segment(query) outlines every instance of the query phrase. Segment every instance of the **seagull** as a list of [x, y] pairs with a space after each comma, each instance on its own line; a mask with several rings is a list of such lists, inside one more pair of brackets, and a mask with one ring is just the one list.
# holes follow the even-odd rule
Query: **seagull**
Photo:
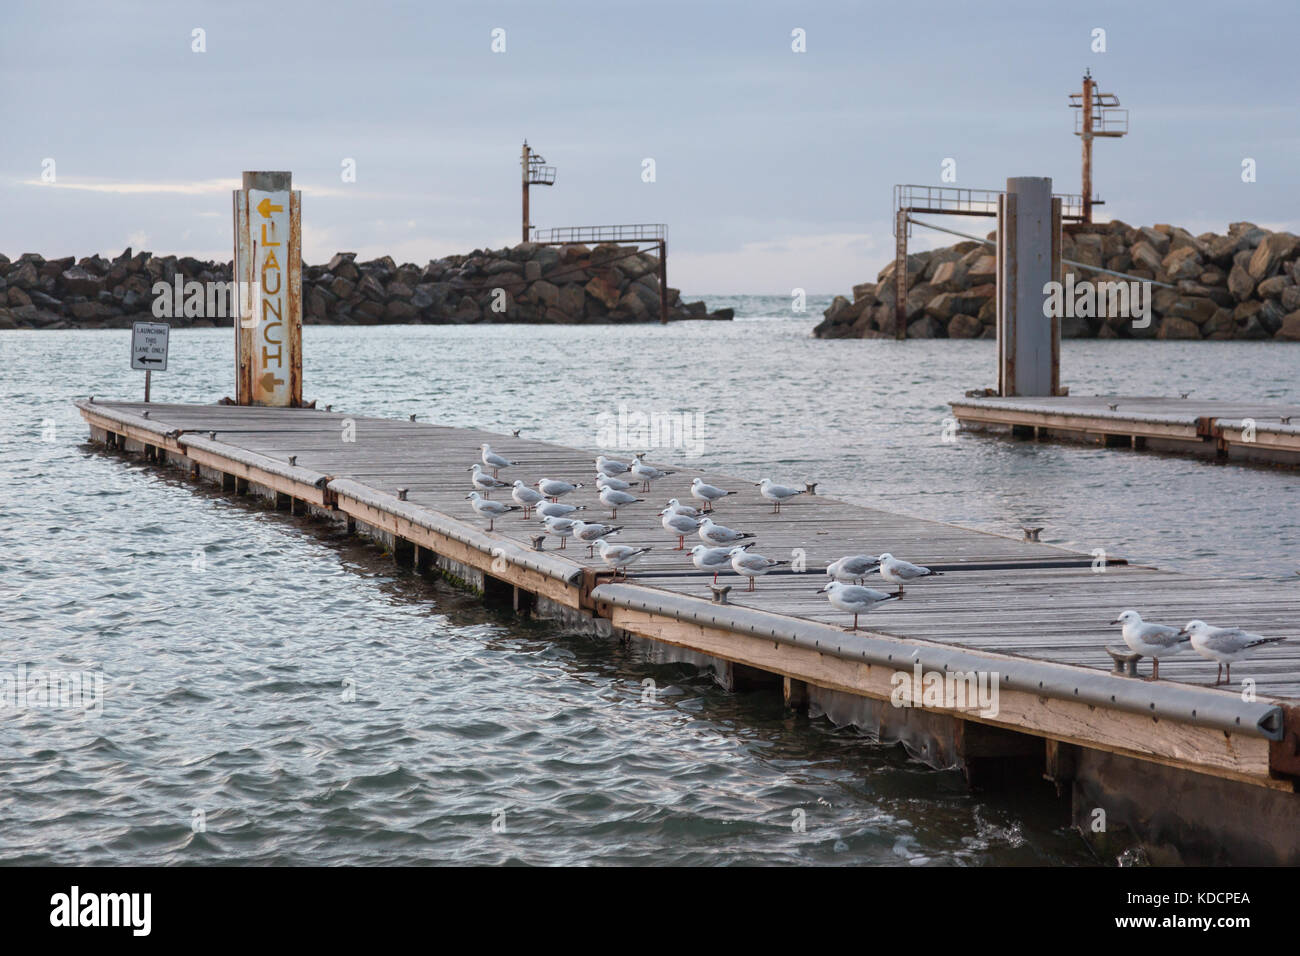
[[493, 477], [497, 477], [499, 469], [511, 466], [517, 463], [506, 458], [492, 451], [488, 443], [481, 444], [481, 456], [483, 464], [488, 467], [492, 468]]
[[471, 480], [475, 489], [486, 495], [495, 489], [511, 487], [509, 483], [501, 481], [485, 472], [481, 464], [475, 463], [468, 471], [472, 472]]
[[721, 498], [736, 492], [728, 491], [706, 483], [701, 478], [697, 477], [692, 480], [691, 487], [691, 496], [705, 502], [706, 510], [712, 511], [713, 502]]
[[537, 517], [542, 520], [549, 517], [563, 518], [577, 511], [586, 509], [585, 505], [575, 506], [556, 502], [544, 501], [537, 504], [534, 508]]
[[746, 539], [753, 539], [755, 535], [736, 531], [728, 527], [714, 523], [711, 518], [705, 517], [699, 523], [698, 533], [700, 538], [707, 543], [716, 546], [733, 545]]
[[642, 483], [642, 490], [649, 491], [651, 482], [675, 473], [661, 470], [643, 462], [644, 453], [637, 455], [631, 464], [630, 469], [632, 476]]
[[619, 491], [630, 491], [632, 484], [622, 479], [604, 475], [598, 472], [596, 479], [596, 486], [602, 490], [607, 488]]
[[666, 530], [678, 537], [679, 544], [675, 550], [684, 550], [685, 535], [695, 532], [700, 526], [699, 520], [688, 515], [681, 514], [666, 508], [660, 513], [662, 526]]
[[607, 477], [615, 477], [630, 470], [630, 465], [626, 463], [600, 455], [595, 460], [596, 468], [597, 472]]
[[560, 497], [571, 492], [577, 488], [584, 487], [581, 483], [571, 483], [560, 480], [555, 480], [544, 478], [536, 482], [535, 486], [548, 498], [555, 502]]
[[868, 612], [877, 605], [884, 602], [897, 599], [897, 595], [866, 587], [858, 586], [837, 581], [829, 581], [818, 593], [825, 592], [831, 605], [837, 609], [854, 614], [854, 622], [852, 627], [846, 630], [855, 632], [858, 628], [858, 618], [860, 614]]
[[601, 559], [617, 573], [621, 569], [625, 578], [628, 565], [638, 560], [651, 550], [651, 547], [635, 547], [626, 545], [612, 544], [603, 538], [596, 541]]
[[1190, 636], [1192, 648], [1203, 657], [1217, 661], [1219, 669], [1215, 684], [1230, 683], [1230, 668], [1232, 662], [1245, 656], [1247, 651], [1264, 645], [1284, 641], [1283, 637], [1264, 637], [1236, 628], [1214, 627], [1201, 620], [1192, 620], [1178, 633]]
[[702, 512], [691, 506], [682, 504], [677, 498], [671, 498], [667, 504], [667, 509], [675, 512], [693, 517], [700, 517]]
[[869, 573], [881, 564], [878, 558], [866, 555], [848, 555], [841, 558], [829, 565], [826, 569], [827, 575], [837, 581], [845, 583], [863, 582]]
[[539, 503], [544, 501], [544, 496], [538, 492], [524, 484], [522, 480], [516, 479], [513, 483], [511, 496], [514, 501], [524, 509], [523, 517], [528, 518], [532, 509]]
[[920, 577], [941, 575], [942, 573], [895, 558], [890, 553], [884, 553], [879, 556], [879, 572], [881, 577], [893, 584], [897, 584], [899, 588], [897, 596], [901, 598], [904, 590], [903, 585]]
[[1138, 611], [1129, 609], [1122, 612], [1111, 624], [1121, 624], [1123, 641], [1135, 653], [1152, 658], [1152, 672], [1149, 680], [1158, 680], [1158, 665], [1160, 657], [1180, 652], [1188, 645], [1189, 636], [1176, 627], [1143, 621]]
[[589, 557], [593, 556], [593, 551], [596, 540], [616, 534], [624, 529], [620, 526], [614, 526], [596, 522], [585, 522], [575, 518], [572, 523], [572, 527], [575, 538], [589, 544]]
[[735, 573], [749, 578], [749, 585], [746, 590], [755, 591], [755, 578], [775, 568], [789, 562], [770, 559], [758, 554], [747, 551], [744, 546], [732, 548], [731, 555], [731, 562], [732, 568]]
[[565, 549], [567, 538], [573, 536], [575, 529], [575, 519], [560, 517], [547, 517], [542, 520], [548, 534], [561, 539], [560, 549]]
[[[698, 570], [713, 572], [713, 583], [716, 584], [718, 572], [729, 564], [735, 548], [729, 547], [710, 548], [704, 545], [695, 545], [689, 552], [690, 560]], [[747, 544], [740, 546], [742, 549], [751, 546]]]
[[609, 487], [601, 488], [599, 495], [600, 501], [611, 509], [611, 518], [616, 518], [619, 507], [633, 503], [641, 502], [645, 500], [627, 492]]
[[790, 498], [806, 493], [806, 489], [797, 489], [790, 487], [776, 484], [770, 478], [766, 478], [756, 484], [762, 496], [774, 502], [774, 513], [779, 513], [781, 504]]
[[473, 508], [480, 516], [488, 518], [489, 522], [488, 531], [494, 530], [494, 520], [510, 511], [519, 510], [519, 506], [507, 505], [501, 502], [491, 500], [481, 495], [476, 491], [469, 494], [465, 499], [470, 501]]

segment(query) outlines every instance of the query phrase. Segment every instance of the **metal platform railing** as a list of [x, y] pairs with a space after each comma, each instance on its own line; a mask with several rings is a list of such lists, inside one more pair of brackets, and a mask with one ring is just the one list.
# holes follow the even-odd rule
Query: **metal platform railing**
[[532, 227], [532, 241], [542, 243], [592, 243], [615, 242], [667, 242], [667, 225], [660, 223], [644, 223], [640, 224], [628, 224], [542, 228]]
[[[895, 184], [894, 189], [894, 220], [898, 222], [898, 212], [993, 217], [997, 216], [997, 201], [1004, 191], [995, 189], [979, 189], [943, 186], [929, 186], [914, 184]], [[1054, 198], [1062, 200], [1062, 218], [1068, 220], [1083, 220], [1083, 197], [1079, 194], [1054, 194]], [[1101, 200], [1094, 200], [1094, 204], [1101, 204]]]

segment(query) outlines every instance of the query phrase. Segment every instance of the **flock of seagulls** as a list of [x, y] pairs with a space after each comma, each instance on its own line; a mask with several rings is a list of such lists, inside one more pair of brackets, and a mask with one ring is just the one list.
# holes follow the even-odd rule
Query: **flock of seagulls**
[[[520, 464], [497, 453], [485, 442], [481, 447], [481, 462], [469, 467], [473, 489], [466, 499], [493, 531], [495, 519], [516, 510], [539, 521], [546, 536], [558, 538], [563, 551], [571, 537], [588, 548], [589, 555], [625, 577], [629, 567], [654, 549], [608, 541], [625, 529], [616, 522], [619, 509], [644, 503], [653, 483], [675, 474], [646, 463], [642, 452], [626, 463], [600, 454], [595, 460], [595, 485], [601, 505], [609, 509], [609, 522], [581, 518], [588, 506], [567, 504], [560, 500], [586, 484], [544, 477], [532, 483], [502, 481], [499, 470]], [[694, 478], [688, 490], [694, 505], [672, 497], [658, 513], [662, 526], [697, 570], [712, 572], [714, 585], [720, 572], [728, 570], [748, 579], [747, 591], [754, 591], [756, 579], [789, 562], [768, 558], [752, 550], [757, 536], [714, 521], [715, 504], [737, 493]], [[1285, 640], [1280, 637], [1265, 637], [1234, 627], [1216, 627], [1195, 619], [1182, 628], [1143, 620], [1137, 610], [1124, 610], [1111, 624], [1121, 625], [1124, 643], [1134, 652], [1153, 661], [1150, 680], [1159, 680], [1159, 660], [1188, 648], [1218, 665], [1215, 686], [1230, 682], [1231, 665], [1259, 647]], [[829, 581], [818, 590], [835, 609], [854, 616], [850, 631], [858, 630], [859, 617], [883, 603], [902, 599], [907, 585], [942, 573], [886, 553], [846, 555], [826, 566]], [[773, 513], [779, 514], [782, 505], [808, 490], [785, 486], [766, 478], [754, 484], [762, 498], [773, 503]], [[873, 572], [897, 590], [887, 591], [865, 586]], [[514, 505], [491, 499], [491, 492], [508, 490]], [[697, 536], [702, 543], [686, 548], [688, 536]]]
[[1152, 673], [1149, 680], [1157, 680], [1160, 658], [1176, 654], [1188, 647], [1201, 656], [1216, 663], [1218, 668], [1215, 685], [1229, 683], [1232, 663], [1245, 657], [1252, 649], [1286, 640], [1281, 637], [1264, 637], [1236, 627], [1214, 627], [1201, 620], [1193, 620], [1181, 628], [1143, 620], [1138, 611], [1130, 609], [1122, 612], [1112, 623], [1122, 625], [1121, 634], [1126, 645], [1134, 652], [1152, 660]]

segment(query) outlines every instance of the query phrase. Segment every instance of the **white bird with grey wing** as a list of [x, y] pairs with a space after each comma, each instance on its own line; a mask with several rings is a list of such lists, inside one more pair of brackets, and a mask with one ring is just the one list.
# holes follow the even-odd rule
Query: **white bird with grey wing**
[[483, 465], [492, 469], [493, 477], [497, 477], [500, 469], [513, 465], [517, 463], [499, 454], [492, 451], [489, 443], [483, 443], [481, 446], [481, 457]]
[[636, 547], [611, 543], [602, 537], [596, 543], [601, 558], [606, 565], [614, 569], [616, 573], [621, 570], [625, 578], [629, 565], [639, 560], [653, 548], [649, 547]]
[[494, 519], [511, 511], [520, 510], [519, 506], [507, 505], [501, 502], [489, 500], [478, 492], [471, 492], [467, 497], [476, 513], [489, 520], [489, 531], [494, 530]]
[[[731, 563], [732, 552], [736, 549], [732, 547], [710, 548], [704, 545], [696, 545], [688, 552], [691, 561], [698, 570], [705, 571], [713, 571], [713, 583], [717, 583], [717, 574]], [[742, 548], [750, 546], [745, 544]]]
[[475, 489], [487, 495], [493, 490], [511, 487], [509, 483], [500, 480], [486, 473], [481, 464], [476, 463], [467, 470], [471, 472], [471, 481]]
[[732, 491], [728, 491], [704, 482], [701, 478], [697, 477], [692, 480], [691, 487], [691, 496], [705, 503], [705, 509], [711, 511], [713, 507], [713, 502], [726, 496], [736, 494]]
[[611, 518], [616, 518], [618, 508], [630, 504], [645, 501], [630, 493], [606, 487], [600, 490], [599, 499], [605, 506], [611, 509]]
[[575, 539], [589, 544], [589, 557], [592, 556], [593, 549], [596, 541], [605, 537], [615, 535], [623, 530], [622, 526], [616, 526], [595, 522], [587, 522], [575, 519], [572, 526]]
[[700, 526], [699, 520], [688, 515], [681, 514], [666, 508], [660, 513], [662, 528], [678, 537], [678, 547], [674, 550], [684, 550], [685, 535], [695, 532]]
[[889, 553], [882, 553], [879, 557], [879, 573], [883, 579], [898, 586], [897, 596], [901, 598], [904, 592], [904, 585], [920, 578], [931, 576], [940, 576], [943, 572], [937, 572], [927, 567], [921, 566], [896, 558]]
[[595, 460], [596, 469], [598, 473], [609, 478], [616, 477], [630, 471], [630, 465], [626, 463], [600, 455]]
[[532, 509], [545, 500], [544, 496], [539, 492], [525, 485], [523, 481], [516, 479], [513, 483], [511, 495], [512, 499], [524, 509], [523, 517], [528, 518]]
[[807, 493], [806, 489], [799, 489], [774, 483], [770, 478], [765, 478], [756, 484], [762, 496], [774, 503], [774, 513], [779, 513], [782, 504], [793, 497]]
[[1285, 641], [1284, 637], [1264, 637], [1236, 627], [1214, 627], [1201, 620], [1192, 620], [1180, 633], [1188, 635], [1193, 649], [1202, 656], [1217, 663], [1219, 668], [1215, 684], [1230, 683], [1230, 664], [1249, 655], [1250, 651], [1265, 645]]
[[545, 517], [542, 522], [547, 534], [561, 539], [560, 550], [565, 549], [567, 539], [575, 534], [575, 519], [559, 517]]
[[858, 586], [837, 581], [830, 581], [817, 593], [825, 593], [831, 605], [837, 609], [854, 615], [853, 626], [845, 630], [854, 631], [858, 630], [858, 617], [882, 603], [897, 599], [897, 595], [866, 587]]
[[539, 520], [554, 517], [559, 518], [566, 517], [578, 511], [586, 510], [585, 504], [576, 506], [558, 502], [541, 501], [534, 508], [535, 514]]
[[582, 483], [572, 483], [561, 480], [543, 478], [534, 484], [545, 496], [553, 501], [557, 501], [559, 497], [570, 493], [578, 488], [583, 487]]
[[649, 491], [651, 482], [676, 473], [671, 471], [661, 470], [648, 464], [643, 460], [644, 453], [636, 455], [630, 467], [631, 477], [642, 483], [642, 491]]
[[710, 517], [705, 517], [700, 520], [698, 530], [699, 537], [708, 544], [716, 546], [734, 545], [746, 539], [752, 539], [756, 536], [751, 533], [744, 533], [716, 523]]
[[1159, 659], [1179, 652], [1189, 646], [1190, 637], [1177, 627], [1144, 621], [1136, 610], [1129, 609], [1122, 612], [1111, 624], [1122, 624], [1121, 634], [1126, 645], [1134, 652], [1152, 660], [1152, 672], [1150, 680], [1158, 680]]
[[827, 575], [837, 581], [851, 584], [856, 583], [861, 584], [865, 579], [866, 575], [877, 568], [880, 564], [879, 558], [866, 555], [847, 555], [830, 564], [826, 569]]
[[773, 569], [788, 562], [781, 560], [774, 560], [746, 550], [746, 546], [740, 546], [732, 549], [731, 560], [732, 569], [736, 574], [748, 577], [749, 581], [746, 591], [754, 591], [756, 577], [767, 573]]

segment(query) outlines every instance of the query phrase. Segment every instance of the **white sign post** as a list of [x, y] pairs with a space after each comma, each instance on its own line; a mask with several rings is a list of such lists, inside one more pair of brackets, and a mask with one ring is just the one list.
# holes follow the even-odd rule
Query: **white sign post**
[[145, 370], [145, 403], [150, 402], [151, 376], [153, 371], [165, 371], [167, 367], [169, 336], [170, 327], [167, 323], [145, 322], [135, 322], [132, 328], [131, 369]]

